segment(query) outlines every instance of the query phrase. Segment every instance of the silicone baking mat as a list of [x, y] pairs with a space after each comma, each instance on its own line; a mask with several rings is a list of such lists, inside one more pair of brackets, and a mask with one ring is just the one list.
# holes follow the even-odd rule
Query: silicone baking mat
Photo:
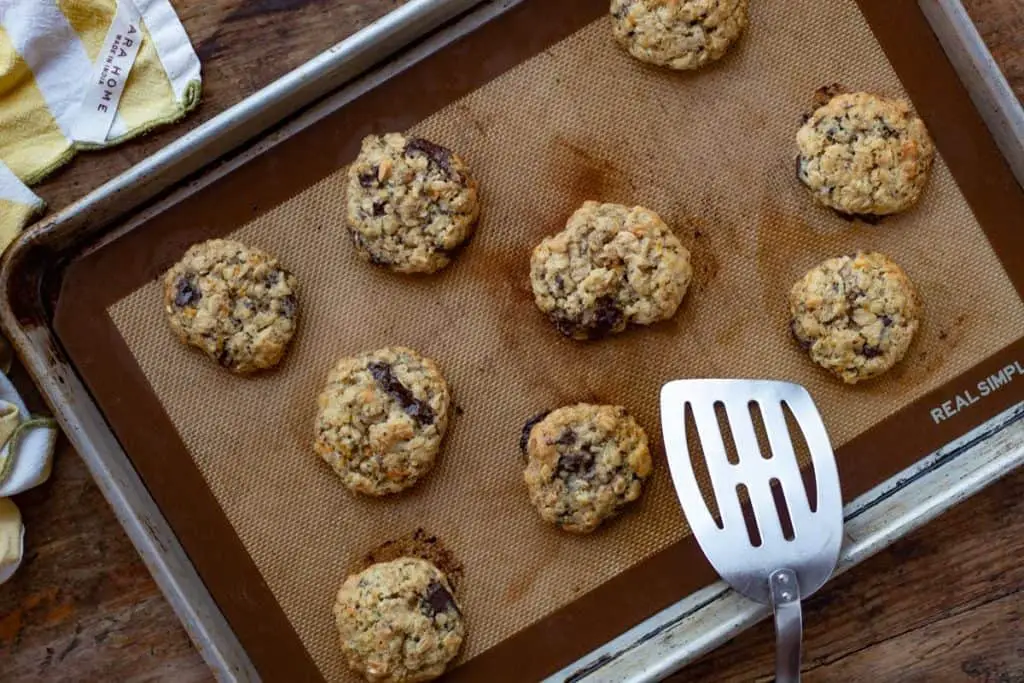
[[[949, 136], [948, 115], [915, 98], [941, 149], [921, 205], [876, 226], [843, 220], [813, 203], [793, 173], [794, 135], [817, 87], [834, 82], [895, 97], [909, 97], [857, 2], [754, 0], [749, 31], [725, 60], [694, 74], [650, 68], [629, 58], [611, 39], [605, 0], [528, 1], [118, 240], [105, 245], [71, 266], [58, 306], [57, 331], [225, 613], [266, 676], [349, 681], [330, 613], [337, 587], [373, 548], [422, 528], [439, 538], [463, 569], [457, 589], [470, 632], [456, 677], [526, 679], [552, 671], [710, 579], [674, 497], [660, 444], [657, 399], [662, 382], [681, 377], [764, 377], [799, 381], [816, 397], [839, 454], [848, 499], [1024, 395], [1024, 380], [1000, 386], [961, 415], [940, 412], [960, 391], [1021, 358], [1024, 317], [1019, 271], [1005, 258], [1009, 217], [975, 215], [950, 166], [1000, 162], [966, 158]], [[696, 275], [691, 291], [674, 320], [585, 345], [562, 338], [533, 305], [528, 279], [530, 249], [588, 199], [643, 205], [658, 212], [692, 251]], [[435, 472], [408, 495], [378, 501], [351, 496], [310, 449], [317, 394], [336, 358], [398, 343], [438, 360], [460, 407]], [[455, 149], [479, 179], [484, 205], [477, 236], [445, 272], [428, 278], [402, 278], [357, 259], [343, 228], [345, 168], [365, 133], [407, 130]], [[193, 241], [226, 234], [276, 254], [300, 279], [300, 333], [281, 368], [252, 378], [236, 378], [176, 341], [165, 325], [158, 277]], [[655, 471], [642, 499], [628, 514], [591, 536], [575, 537], [546, 526], [527, 501], [517, 447], [522, 422], [539, 411], [578, 401], [623, 404], [646, 426], [655, 446]], [[792, 283], [816, 262], [860, 248], [884, 251], [902, 264], [921, 291], [926, 315], [917, 340], [902, 365], [881, 379], [848, 388], [815, 367], [789, 337], [786, 296]], [[996, 201], [1022, 205], [1019, 186], [995, 188]], [[526, 646], [534, 659], [512, 672], [502, 666]], [[932, 74], [964, 99], [944, 61]], [[284, 665], [257, 651], [272, 641]], [[981, 150], [992, 142], [966, 125]]]

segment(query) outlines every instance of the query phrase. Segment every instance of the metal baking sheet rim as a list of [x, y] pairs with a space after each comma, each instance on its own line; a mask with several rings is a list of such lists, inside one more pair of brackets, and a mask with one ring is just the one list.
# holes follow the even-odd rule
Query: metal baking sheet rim
[[[88, 239], [125, 214], [331, 92], [338, 91], [254, 145], [146, 210], [111, 236], [230, 171], [317, 120], [414, 61], [433, 52], [521, 2], [517, 0], [412, 0], [394, 11], [202, 125], [56, 215], [33, 226], [8, 250], [0, 267], [0, 324], [40, 389], [202, 656], [221, 681], [257, 681], [259, 676], [73, 368], [68, 364], [49, 328], [39, 280], [19, 279], [25, 269], [40, 278], [51, 250]], [[1024, 403], [1019, 403], [846, 505], [846, 539], [839, 571], [849, 569], [1024, 464]], [[716, 583], [672, 605], [551, 677], [548, 681], [655, 681], [686, 665], [767, 616], [768, 612]], [[1024, 112], [959, 0], [919, 0], [920, 6], [1016, 176], [1024, 186]], [[428, 34], [429, 38], [365, 76], [360, 76]]]

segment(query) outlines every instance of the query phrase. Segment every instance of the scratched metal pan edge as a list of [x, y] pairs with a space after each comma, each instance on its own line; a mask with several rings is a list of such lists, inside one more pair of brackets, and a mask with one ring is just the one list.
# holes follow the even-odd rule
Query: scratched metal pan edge
[[[273, 108], [278, 118], [309, 102], [300, 100], [309, 93], [279, 88], [270, 98], [264, 90], [246, 101], [182, 139], [180, 145], [129, 171], [81, 202], [37, 226], [10, 250], [1, 269], [3, 295], [0, 304], [0, 322], [86, 462], [129, 534], [187, 627], [197, 646], [222, 677], [243, 680], [256, 677], [255, 671], [202, 585], [90, 397], [50, 333], [46, 302], [40, 284], [57, 257], [84, 239], [104, 230], [112, 221], [192, 171], [211, 156], [202, 155], [231, 148], [230, 136], [243, 138], [276, 119], [266, 113]], [[990, 421], [1003, 426], [970, 447], [971, 459], [989, 457], [988, 467], [973, 480], [978, 488], [1011, 471], [1020, 461], [1020, 423], [1004, 414]], [[946, 489], [939, 478], [933, 485], [930, 512], [946, 509], [974, 491]], [[336, 47], [319, 66], [322, 74], [344, 67], [354, 55]], [[907, 489], [904, 475], [879, 486], [888, 500], [898, 499]], [[638, 645], [648, 640], [659, 624], [646, 622], [630, 632]], [[419, 9], [456, 5], [451, 2], [418, 2]], [[1002, 111], [1020, 113], [1019, 103], [1002, 101]], [[929, 472], [939, 472], [953, 460], [943, 460]], [[902, 527], [895, 528], [889, 542], [907, 531]], [[978, 43], [964, 50], [978, 54]], [[733, 604], [734, 617], [743, 611]], [[923, 512], [909, 521], [925, 519]], [[1017, 144], [1018, 157], [1024, 145]]]

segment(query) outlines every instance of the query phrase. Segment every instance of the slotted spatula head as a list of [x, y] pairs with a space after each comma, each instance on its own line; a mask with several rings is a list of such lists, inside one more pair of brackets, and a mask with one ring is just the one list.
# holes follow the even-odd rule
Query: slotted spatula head
[[[760, 603], [772, 604], [769, 575], [785, 568], [795, 573], [799, 586], [799, 596], [805, 598], [820, 588], [835, 569], [842, 541], [842, 498], [834, 454], [820, 414], [805, 388], [788, 382], [752, 380], [680, 380], [667, 383], [661, 391], [661, 414], [665, 445], [674, 486], [694, 536], [714, 568], [735, 590]], [[783, 407], [789, 410], [805, 441], [814, 472], [814, 506], [808, 497]], [[703, 496], [692, 459], [702, 457], [719, 513], [717, 521]], [[753, 415], [759, 413], [767, 441], [765, 454], [759, 444]], [[746, 504], [752, 512], [756, 533], [749, 530], [743, 509]], [[739, 461], [731, 463], [726, 444], [731, 437]], [[724, 407], [729, 433], [724, 434], [718, 418]], [[693, 422], [688, 436], [687, 421]], [[692, 442], [694, 430], [699, 444]]]

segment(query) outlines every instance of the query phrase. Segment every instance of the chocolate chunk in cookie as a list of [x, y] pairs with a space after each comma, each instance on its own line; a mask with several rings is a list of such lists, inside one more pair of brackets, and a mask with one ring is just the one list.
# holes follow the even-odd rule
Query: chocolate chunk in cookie
[[197, 280], [194, 276], [182, 276], [177, 279], [175, 284], [174, 305], [178, 307], [194, 306], [201, 300], [202, 296]]
[[417, 399], [409, 389], [404, 386], [396, 376], [391, 366], [385, 363], [375, 361], [369, 364], [368, 368], [371, 374], [381, 387], [397, 401], [404, 411], [421, 425], [431, 424], [434, 420], [434, 414], [428, 403]]
[[446, 148], [421, 138], [414, 137], [407, 140], [404, 152], [408, 155], [414, 155], [417, 153], [422, 153], [431, 161], [439, 167], [447, 174], [451, 176], [453, 172], [451, 164], [452, 160], [452, 152]]
[[527, 447], [532, 429], [548, 415], [551, 411], [546, 410], [535, 415], [526, 421], [521, 431], [519, 443], [520, 451], [525, 458], [527, 454]]
[[434, 581], [428, 585], [425, 596], [422, 600], [423, 608], [427, 615], [432, 617], [445, 612], [459, 612], [458, 607], [450, 591], [438, 581]]

